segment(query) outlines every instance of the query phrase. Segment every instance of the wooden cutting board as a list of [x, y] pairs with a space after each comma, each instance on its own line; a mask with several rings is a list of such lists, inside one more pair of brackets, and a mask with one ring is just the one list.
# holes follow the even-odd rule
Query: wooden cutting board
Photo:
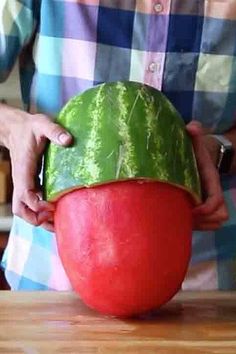
[[31, 354], [44, 353], [115, 354], [157, 354], [236, 354], [236, 292], [181, 293], [159, 311], [138, 319], [127, 320], [105, 317], [87, 308], [75, 294], [66, 292], [15, 292], [1, 291], [0, 296], [0, 353], [24, 353]]

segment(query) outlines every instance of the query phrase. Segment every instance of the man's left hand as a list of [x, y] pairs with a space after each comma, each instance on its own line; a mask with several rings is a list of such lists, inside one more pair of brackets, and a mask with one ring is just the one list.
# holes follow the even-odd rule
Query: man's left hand
[[206, 145], [203, 128], [200, 123], [196, 121], [191, 121], [186, 127], [189, 134], [191, 136], [197, 162], [202, 185], [203, 197], [202, 204], [194, 208], [193, 212], [194, 230], [214, 230], [220, 228], [222, 225], [229, 217], [220, 182], [219, 174], [214, 164]]

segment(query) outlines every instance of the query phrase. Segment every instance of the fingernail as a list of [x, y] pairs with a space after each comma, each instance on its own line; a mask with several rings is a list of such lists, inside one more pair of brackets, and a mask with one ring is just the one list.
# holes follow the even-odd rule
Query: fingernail
[[58, 138], [60, 142], [60, 143], [65, 144], [69, 142], [71, 138], [71, 136], [69, 134], [65, 133], [61, 133]]
[[197, 120], [194, 119], [190, 121], [189, 124], [200, 126], [202, 126], [201, 122]]

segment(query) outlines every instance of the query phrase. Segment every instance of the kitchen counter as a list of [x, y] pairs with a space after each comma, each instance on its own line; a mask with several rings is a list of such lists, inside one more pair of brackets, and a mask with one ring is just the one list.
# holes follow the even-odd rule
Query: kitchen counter
[[149, 354], [236, 354], [236, 292], [180, 293], [171, 301], [160, 310], [148, 316], [139, 319], [127, 320], [105, 317], [87, 308], [75, 294], [67, 292], [15, 292], [1, 291], [0, 296], [0, 353], [24, 353], [31, 354], [46, 353], [111, 354], [136, 354], [140, 353]]

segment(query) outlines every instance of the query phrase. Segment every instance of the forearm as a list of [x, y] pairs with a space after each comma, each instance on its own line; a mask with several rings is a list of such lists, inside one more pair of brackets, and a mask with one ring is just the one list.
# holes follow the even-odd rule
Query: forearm
[[12, 133], [17, 133], [21, 126], [27, 124], [27, 119], [29, 115], [28, 113], [20, 109], [6, 105], [7, 104], [0, 104], [0, 145], [1, 145], [9, 149], [10, 149], [10, 145], [11, 137]]
[[7, 147], [8, 147], [9, 126], [11, 124], [10, 120], [11, 112], [15, 109], [4, 104], [0, 104], [0, 145]]

